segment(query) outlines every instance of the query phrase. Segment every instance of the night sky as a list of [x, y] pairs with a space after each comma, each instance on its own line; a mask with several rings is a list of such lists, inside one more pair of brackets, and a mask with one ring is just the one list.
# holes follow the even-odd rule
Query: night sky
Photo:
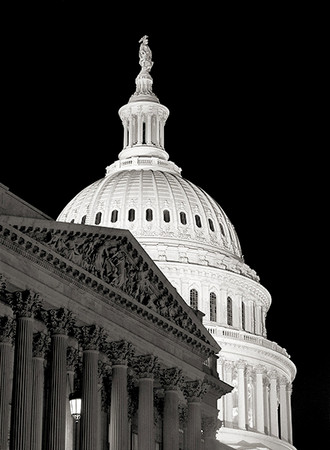
[[[202, 188], [220, 204], [236, 228], [247, 264], [256, 271], [262, 284], [272, 295], [272, 305], [267, 316], [268, 338], [286, 349], [298, 368], [292, 398], [294, 443], [298, 450], [325, 448], [325, 430], [329, 428], [329, 365], [323, 353], [325, 348], [322, 326], [325, 308], [313, 309], [327, 292], [313, 290], [323, 281], [312, 281], [317, 275], [311, 272], [322, 252], [322, 244], [314, 223], [316, 195], [313, 191], [317, 148], [312, 146], [313, 138], [310, 126], [310, 79], [305, 56], [311, 49], [299, 12], [259, 7], [254, 9], [239, 6], [195, 9], [180, 13], [160, 2], [147, 9], [145, 2], [136, 5], [134, 12], [128, 3], [118, 8], [63, 1], [35, 9], [9, 11], [3, 19], [5, 26], [2, 61], [2, 133], [0, 181], [15, 194], [55, 219], [67, 203], [85, 187], [105, 175], [105, 167], [115, 161], [122, 148], [123, 130], [118, 111], [135, 91], [135, 79], [140, 69], [138, 62], [139, 39], [146, 34], [153, 54], [153, 91], [170, 112], [165, 128], [165, 148], [173, 162], [182, 168], [182, 176]], [[314, 436], [314, 447], [307, 446], [306, 438]], [[322, 216], [315, 219], [321, 227]]]

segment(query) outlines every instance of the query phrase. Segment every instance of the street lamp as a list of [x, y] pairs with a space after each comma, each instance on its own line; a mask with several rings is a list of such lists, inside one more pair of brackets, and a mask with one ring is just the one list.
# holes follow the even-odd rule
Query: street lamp
[[81, 417], [81, 396], [78, 392], [74, 392], [69, 395], [69, 397], [70, 411], [72, 416], [76, 422], [80, 422], [79, 421]]

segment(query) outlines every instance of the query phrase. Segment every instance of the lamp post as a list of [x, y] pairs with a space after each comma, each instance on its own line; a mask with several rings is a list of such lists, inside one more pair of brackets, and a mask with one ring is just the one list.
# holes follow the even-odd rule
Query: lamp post
[[80, 425], [79, 421], [81, 417], [81, 397], [80, 393], [76, 392], [69, 394], [69, 400], [71, 416], [72, 416], [75, 422], [74, 429], [74, 449], [79, 449], [79, 425]]

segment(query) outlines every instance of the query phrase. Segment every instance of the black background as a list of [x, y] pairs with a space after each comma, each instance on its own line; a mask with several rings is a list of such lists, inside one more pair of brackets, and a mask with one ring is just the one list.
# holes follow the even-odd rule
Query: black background
[[[322, 72], [315, 42], [315, 29], [322, 34], [316, 22], [322, 14], [291, 7], [238, 5], [210, 7], [181, 6], [179, 10], [164, 3], [117, 4], [110, 2], [67, 2], [63, 1], [24, 7], [15, 6], [3, 14], [2, 91], [2, 120], [1, 181], [14, 193], [55, 219], [64, 207], [80, 190], [105, 175], [105, 167], [115, 161], [122, 148], [123, 133], [118, 111], [135, 91], [135, 79], [140, 69], [138, 62], [139, 39], [146, 34], [153, 54], [153, 91], [170, 112], [165, 129], [165, 147], [172, 161], [182, 168], [182, 176], [202, 188], [220, 204], [236, 228], [247, 264], [258, 272], [262, 284], [272, 295], [272, 305], [267, 316], [268, 338], [287, 349], [297, 367], [297, 376], [293, 385], [292, 406], [294, 443], [298, 450], [326, 448], [325, 430], [329, 430], [329, 368], [326, 335], [328, 294], [322, 269], [327, 241], [322, 230], [327, 204], [321, 196], [326, 190], [323, 172], [327, 147], [319, 138], [324, 121], [317, 101], [322, 100]], [[313, 445], [306, 442], [313, 437]]]

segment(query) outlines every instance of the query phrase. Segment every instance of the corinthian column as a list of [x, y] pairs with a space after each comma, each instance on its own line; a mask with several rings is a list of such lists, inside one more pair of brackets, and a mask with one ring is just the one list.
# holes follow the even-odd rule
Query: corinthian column
[[202, 425], [201, 420], [201, 400], [203, 396], [207, 391], [206, 384], [200, 380], [194, 381], [189, 381], [185, 383], [184, 390], [184, 394], [187, 400], [188, 404], [187, 432], [187, 449], [192, 450], [201, 450], [201, 429]]
[[7, 316], [0, 317], [0, 449], [7, 449], [8, 443], [9, 418], [11, 394], [10, 387], [11, 365], [12, 346], [15, 334], [16, 323], [13, 319]]
[[39, 296], [28, 290], [15, 292], [9, 296], [9, 301], [17, 318], [15, 346], [14, 369], [11, 416], [11, 433], [10, 446], [11, 450], [25, 450], [30, 448], [31, 432], [31, 411], [32, 389], [32, 350], [33, 328], [33, 313], [40, 305]]
[[47, 450], [63, 450], [65, 446], [66, 405], [67, 400], [66, 395], [66, 364], [68, 332], [73, 325], [74, 321], [72, 317], [72, 313], [64, 308], [47, 311], [46, 318], [51, 335], [52, 350], [51, 353], [51, 371], [50, 382], [49, 405], [49, 417], [47, 439]]
[[45, 354], [49, 347], [50, 339], [48, 335], [38, 332], [33, 335], [33, 347], [32, 370], [33, 385], [32, 390], [31, 433], [31, 450], [42, 450], [42, 435], [43, 413], [44, 385], [44, 360]]
[[164, 404], [163, 431], [163, 450], [179, 450], [179, 391], [183, 384], [184, 378], [182, 374], [182, 370], [174, 367], [175, 368], [164, 369], [161, 373], [161, 383], [165, 391]]
[[82, 405], [81, 428], [81, 450], [99, 450], [100, 439], [98, 439], [98, 421], [100, 416], [99, 405], [100, 407], [98, 392], [98, 362], [99, 350], [104, 342], [104, 330], [95, 324], [90, 326], [84, 326], [79, 329], [78, 337], [83, 349], [83, 365], [82, 388]]
[[105, 351], [112, 362], [112, 376], [111, 399], [110, 422], [110, 434], [109, 438], [111, 450], [123, 450], [128, 448], [128, 405], [127, 382], [127, 367], [128, 359], [132, 356], [133, 352], [132, 344], [131, 344], [123, 340], [121, 341], [113, 342], [109, 343]]
[[155, 445], [154, 430], [154, 410], [153, 387], [154, 376], [158, 371], [159, 367], [158, 362], [158, 358], [152, 355], [142, 355], [133, 359], [133, 366], [139, 378], [139, 391], [138, 414], [138, 450], [154, 450]]

